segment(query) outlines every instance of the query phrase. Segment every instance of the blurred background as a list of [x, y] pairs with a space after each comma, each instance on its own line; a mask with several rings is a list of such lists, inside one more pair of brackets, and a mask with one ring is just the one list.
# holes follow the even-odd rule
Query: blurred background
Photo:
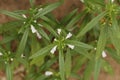
[[[56, 17], [58, 20], [62, 18], [62, 17], [66, 15], [74, 9], [77, 8], [79, 9], [79, 13], [80, 12], [84, 9], [84, 5], [81, 1], [80, 3], [80, 0], [65, 0], [64, 4], [55, 10], [54, 9], [53, 13]], [[17, 10], [29, 9], [30, 8], [29, 1], [30, 0], [0, 0], [0, 9], [12, 11]], [[114, 70], [114, 74], [108, 74], [101, 70], [101, 72], [99, 76], [99, 80], [120, 80], [120, 65], [117, 63], [108, 55], [106, 59], [112, 66]], [[21, 66], [15, 70], [14, 73], [14, 80], [24, 80], [21, 78], [23, 78], [25, 74], [24, 73], [24, 68], [25, 67]], [[12, 20], [10, 17], [0, 14], [0, 24], [11, 21]], [[52, 3], [58, 0], [36, 0], [36, 5], [39, 5], [47, 3]], [[6, 80], [5, 76], [5, 72], [2, 70], [0, 70], [0, 80]], [[2, 36], [0, 36], [0, 41], [2, 38]], [[70, 80], [76, 80], [71, 78], [70, 78]], [[77, 72], [80, 74], [80, 71]]]

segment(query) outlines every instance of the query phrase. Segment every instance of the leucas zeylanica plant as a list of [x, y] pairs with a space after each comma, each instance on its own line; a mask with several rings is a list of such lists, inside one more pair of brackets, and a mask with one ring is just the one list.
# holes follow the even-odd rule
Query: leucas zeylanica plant
[[[36, 0], [29, 0], [32, 7], [28, 10], [22, 10], [12, 11], [0, 10], [0, 14], [1, 13], [16, 19], [14, 20], [0, 25], [0, 34], [1, 34], [3, 38], [0, 42], [0, 53], [1, 69], [5, 69], [6, 70], [7, 80], [13, 80], [13, 75], [14, 69], [18, 67], [20, 65], [24, 66], [26, 74], [24, 78], [24, 80], [69, 80], [70, 76], [78, 80], [90, 80], [92, 75], [94, 75], [94, 80], [97, 80], [101, 69], [109, 73], [113, 73], [113, 70], [111, 66], [108, 61], [104, 59], [109, 55], [115, 60], [119, 63], [120, 57], [119, 59], [120, 53], [120, 44], [119, 42], [120, 40], [119, 17], [120, 10], [119, 5], [119, 0], [80, 0], [84, 5], [84, 9], [79, 14], [78, 9], [75, 9], [67, 15], [60, 20], [57, 20], [53, 14], [52, 11], [58, 7], [63, 4], [63, 0], [50, 4], [37, 6], [34, 4]], [[81, 71], [81, 74], [77, 74], [79, 70], [83, 69], [84, 67], [84, 69], [85, 70]], [[14, 49], [10, 46], [14, 45], [15, 47]]]

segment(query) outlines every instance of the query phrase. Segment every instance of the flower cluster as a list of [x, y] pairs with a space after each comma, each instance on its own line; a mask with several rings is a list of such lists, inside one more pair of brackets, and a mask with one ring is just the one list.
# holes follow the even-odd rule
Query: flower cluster
[[[54, 54], [58, 46], [59, 45], [55, 45], [51, 50], [50, 52], [53, 54]], [[72, 33], [69, 32], [65, 38], [65, 40], [71, 38], [72, 37]], [[66, 44], [70, 49], [74, 49], [75, 46], [70, 44]], [[61, 29], [57, 29], [57, 33], [60, 35], [62, 30]], [[57, 40], [55, 37], [54, 41], [58, 41], [60, 40]]]
[[[38, 31], [37, 32], [37, 28], [36, 30], [35, 28], [32, 24], [30, 25], [32, 33], [35, 33], [40, 40], [42, 38]], [[27, 18], [26, 15], [23, 14], [22, 16], [25, 18]], [[38, 21], [34, 20], [34, 24], [35, 23]], [[25, 22], [24, 23], [25, 25]], [[40, 24], [40, 26], [41, 26], [41, 25]]]
[[[0, 53], [0, 57], [3, 57], [4, 58], [4, 62], [6, 65], [9, 61], [12, 62], [14, 60], [12, 56], [11, 57], [11, 52], [9, 51], [5, 54], [4, 55], [1, 51]], [[7, 56], [9, 57], [6, 57]]]

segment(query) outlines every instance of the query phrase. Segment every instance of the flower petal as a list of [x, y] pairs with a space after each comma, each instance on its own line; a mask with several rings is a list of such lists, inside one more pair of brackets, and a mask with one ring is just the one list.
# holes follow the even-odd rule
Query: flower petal
[[42, 11], [43, 9], [44, 8], [40, 8], [39, 10], [38, 8], [38, 11]]
[[55, 41], [57, 41], [56, 37], [54, 40]]
[[53, 75], [53, 72], [49, 71], [46, 71], [45, 74], [45, 76], [49, 76]]
[[24, 58], [25, 57], [24, 54], [21, 54], [21, 58]]
[[103, 58], [107, 57], [107, 56], [105, 51], [102, 52], [102, 56]]
[[79, 0], [83, 3], [84, 3], [84, 0]]
[[36, 33], [37, 36], [40, 40], [42, 38], [40, 34], [37, 32]]
[[57, 45], [53, 47], [50, 52], [53, 54], [54, 54], [57, 48]]
[[57, 32], [60, 36], [61, 30], [61, 29], [57, 29]]
[[1, 51], [0, 54], [1, 57], [3, 55]]
[[114, 2], [114, 0], [111, 0], [111, 2]]
[[35, 23], [38, 21], [34, 20], [34, 24]]
[[22, 14], [23, 18], [27, 18], [25, 14]]
[[67, 45], [70, 49], [74, 49], [75, 46], [70, 44], [67, 44]]
[[13, 61], [13, 58], [10, 58], [11, 61]]
[[36, 33], [37, 31], [33, 25], [31, 25], [31, 29], [32, 33]]
[[66, 37], [67, 40], [69, 38], [72, 37], [72, 33], [69, 32]]

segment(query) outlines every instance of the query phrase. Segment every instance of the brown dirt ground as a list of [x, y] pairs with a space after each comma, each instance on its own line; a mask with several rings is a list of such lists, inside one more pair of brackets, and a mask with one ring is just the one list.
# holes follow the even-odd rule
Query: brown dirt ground
[[[83, 8], [83, 6], [81, 2], [79, 1], [81, 0], [65, 0], [65, 3], [59, 8], [58, 8], [54, 11], [53, 12], [58, 19], [59, 19], [68, 13], [73, 9], [75, 8], [79, 8], [79, 10], [80, 12]], [[29, 6], [28, 0], [0, 0], [0, 9], [8, 10], [12, 11], [20, 9], [18, 10], [27, 9], [28, 9], [30, 5]], [[99, 80], [120, 80], [120, 75], [119, 77], [120, 73], [120, 65], [113, 60], [112, 58], [108, 57], [105, 59], [108, 60], [112, 66], [115, 71], [115, 74], [114, 75], [110, 75], [102, 71], [101, 72], [100, 77], [99, 75]], [[14, 80], [23, 80], [22, 77], [24, 77], [23, 73], [21, 72], [24, 72], [24, 68], [22, 67], [21, 67], [14, 72], [15, 74]], [[10, 17], [0, 14], [0, 24], [3, 23], [7, 22], [12, 19], [8, 18]], [[58, 0], [36, 0], [36, 4], [41, 4], [53, 2]], [[0, 80], [6, 80], [5, 77], [5, 76], [4, 72], [0, 71]], [[1, 39], [2, 39], [1, 35], [0, 38]], [[69, 80], [73, 80], [75, 79], [71, 79]], [[18, 74], [20, 75], [17, 75]]]

